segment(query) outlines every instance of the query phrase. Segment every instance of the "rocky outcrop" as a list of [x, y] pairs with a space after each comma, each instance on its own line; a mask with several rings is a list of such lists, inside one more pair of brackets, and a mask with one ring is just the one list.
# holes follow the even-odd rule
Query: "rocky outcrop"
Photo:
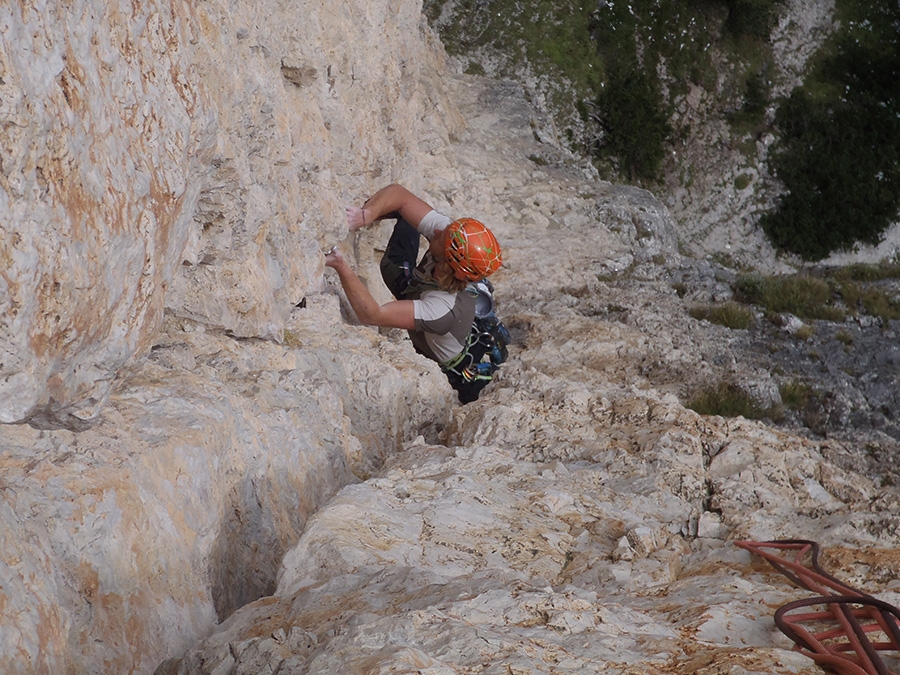
[[168, 2], [114, 3], [102, 7], [83, 3], [7, 3], [0, 11], [0, 144], [4, 150], [0, 182], [0, 257], [4, 271], [0, 283], [0, 421], [83, 428], [100, 413], [118, 373], [149, 347], [162, 317], [165, 293], [178, 271], [201, 188], [201, 172], [215, 146], [214, 109], [201, 84], [191, 34], [197, 23], [186, 5]]
[[[734, 333], [691, 319], [686, 308], [715, 285], [680, 298], [670, 280], [696, 264], [679, 256], [675, 221], [651, 192], [589, 180], [563, 151], [535, 139], [543, 123], [517, 85], [449, 75], [414, 2], [277, 5], [259, 0], [234, 14], [222, 3], [141, 8], [2, 9], [3, 86], [24, 93], [24, 74], [11, 75], [12, 45], [76, 43], [70, 63], [101, 93], [132, 65], [90, 56], [118, 35], [142, 55], [134, 73], [160, 73], [158, 63], [182, 62], [200, 104], [181, 141], [169, 125], [149, 135], [182, 150], [182, 162], [140, 153], [148, 140], [127, 135], [120, 107], [86, 106], [83, 125], [103, 113], [116, 121], [106, 140], [84, 135], [87, 150], [60, 124], [60, 143], [86, 154], [69, 184], [20, 194], [3, 183], [3, 204], [29, 224], [32, 250], [4, 236], [7, 286], [56, 278], [69, 296], [59, 321], [71, 321], [113, 291], [135, 299], [147, 268], [152, 299], [143, 310], [122, 300], [123, 317], [57, 345], [71, 350], [36, 352], [19, 335], [39, 335], [48, 309], [17, 286], [9, 295], [34, 302], [3, 339], [6, 419], [33, 423], [2, 427], [0, 454], [0, 673], [500, 672], [708, 673], [815, 673], [768, 621], [773, 607], [796, 593], [728, 542], [735, 537], [803, 536], [823, 541], [834, 573], [890, 601], [895, 598], [896, 496], [852, 466], [841, 443], [804, 440], [754, 422], [699, 417], [678, 402], [692, 387], [742, 369]], [[510, 360], [478, 402], [461, 408], [435, 365], [416, 356], [402, 332], [353, 326], [332, 276], [322, 276], [321, 248], [346, 238], [340, 207], [396, 179], [448, 214], [478, 216], [493, 227], [504, 246], [504, 268], [496, 276], [498, 307], [513, 336]], [[184, 170], [181, 210], [172, 210], [165, 254], [150, 245], [163, 226], [142, 230], [125, 217], [116, 248], [101, 246], [106, 201], [96, 196], [78, 237], [65, 236], [74, 215], [54, 196], [101, 179], [109, 165], [107, 184], [123, 191], [122, 214], [140, 213], [140, 171]], [[380, 298], [377, 263], [390, 226], [384, 224], [341, 243]], [[30, 104], [0, 97], [24, 124], [61, 114], [60, 70], [52, 70]], [[39, 148], [56, 138], [6, 123], [1, 137]], [[1, 173], [37, 184], [39, 150]], [[118, 266], [151, 249], [132, 279]], [[80, 357], [96, 370], [88, 377], [68, 370]], [[763, 390], [772, 377], [755, 367], [751, 375]], [[55, 213], [32, 223], [25, 214]]]
[[812, 675], [819, 670], [773, 626], [773, 608], [799, 597], [795, 589], [731, 543], [731, 539], [813, 538], [826, 545], [828, 570], [890, 601], [899, 601], [896, 585], [867, 571], [895, 565], [896, 524], [893, 492], [836, 461], [851, 453], [837, 442], [811, 442], [754, 422], [701, 417], [681, 406], [678, 395], [730, 368], [743, 373], [734, 333], [702, 325], [686, 313], [690, 303], [669, 287], [665, 271], [689, 264], [668, 248], [669, 216], [648, 193], [583, 182], [574, 171], [512, 168], [539, 149], [531, 139], [513, 88], [504, 87], [506, 106], [482, 106], [499, 90], [468, 79], [460, 82], [455, 95], [470, 125], [452, 155], [461, 175], [478, 178], [462, 188], [446, 165], [428, 167], [454, 201], [490, 216], [507, 244], [504, 270], [497, 274], [498, 303], [514, 337], [513, 356], [481, 401], [453, 411], [437, 445], [420, 438], [409, 442], [374, 479], [344, 489], [311, 519], [298, 544], [284, 557], [276, 592], [241, 609], [185, 656], [161, 664], [158, 674], [290, 672], [567, 673], [770, 673]]
[[5, 427], [0, 458], [0, 582], [0, 673], [149, 673], [165, 658], [181, 653], [237, 608], [273, 590], [282, 555], [294, 545], [308, 517], [340, 486], [367, 478], [402, 440], [421, 433], [434, 440], [447, 417], [449, 400], [440, 385], [439, 372], [400, 347], [385, 344], [373, 353], [371, 332], [341, 326], [337, 298], [313, 299], [289, 321], [290, 347], [259, 340], [235, 340], [187, 320], [171, 320], [147, 361], [110, 401], [99, 423], [86, 432], [40, 431], [27, 426]]
[[[311, 521], [298, 546], [286, 556], [276, 593], [239, 611], [197, 649], [159, 672], [198, 673], [227, 672], [381, 673], [398, 672], [459, 673], [479, 669], [493, 673], [690, 673], [733, 672], [813, 675], [817, 670], [807, 658], [789, 651], [790, 642], [772, 629], [771, 610], [795, 597], [796, 591], [770, 574], [761, 574], [748, 555], [724, 540], [734, 536], [823, 535], [830, 545], [860, 543], [848, 523], [826, 534], [848, 514], [848, 506], [827, 492], [815, 477], [820, 459], [813, 449], [774, 434], [763, 440], [759, 429], [702, 421], [675, 405], [627, 395], [607, 403], [595, 394], [582, 397], [578, 411], [552, 410], [505, 388], [502, 399], [528, 411], [517, 417], [517, 431], [533, 433], [550, 420], [586, 419], [598, 427], [606, 409], [628, 409], [634, 422], [609, 425], [624, 436], [631, 427], [633, 441], [562, 446], [553, 458], [538, 462], [527, 444], [516, 450], [516, 433], [492, 434], [492, 444], [450, 448], [411, 443], [380, 478], [344, 490]], [[770, 508], [779, 500], [785, 506], [782, 520]], [[704, 504], [707, 480], [715, 502]], [[743, 476], [759, 460], [758, 477]], [[801, 471], [786, 471], [791, 462], [800, 462]], [[720, 447], [710, 462], [708, 446]], [[813, 515], [824, 506], [828, 517]]]

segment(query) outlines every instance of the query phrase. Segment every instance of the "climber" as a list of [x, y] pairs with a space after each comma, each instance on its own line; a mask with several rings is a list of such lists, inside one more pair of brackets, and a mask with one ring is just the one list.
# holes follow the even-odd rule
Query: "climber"
[[[352, 308], [361, 322], [368, 325], [406, 329], [417, 352], [440, 364], [462, 403], [474, 402], [483, 387], [491, 378], [492, 368], [483, 364], [479, 371], [478, 362], [468, 356], [478, 295], [475, 285], [496, 271], [502, 264], [499, 244], [490, 230], [477, 220], [464, 218], [454, 221], [442, 214], [400, 185], [392, 184], [378, 191], [359, 208], [347, 206], [346, 214], [349, 230], [353, 232], [386, 218], [396, 218], [396, 223], [380, 265], [382, 276], [395, 300], [380, 306], [336, 247], [326, 255], [325, 264], [336, 271]], [[429, 240], [428, 249], [417, 265], [420, 235]]]

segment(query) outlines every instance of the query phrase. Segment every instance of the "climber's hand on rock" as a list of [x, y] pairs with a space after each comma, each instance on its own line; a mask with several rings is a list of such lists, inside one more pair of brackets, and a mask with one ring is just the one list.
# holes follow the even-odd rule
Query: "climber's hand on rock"
[[333, 246], [325, 255], [325, 265], [328, 267], [335, 268], [346, 262], [337, 246]]
[[372, 216], [365, 208], [351, 207], [345, 207], [346, 214], [349, 231], [352, 232], [363, 228], [372, 223]]

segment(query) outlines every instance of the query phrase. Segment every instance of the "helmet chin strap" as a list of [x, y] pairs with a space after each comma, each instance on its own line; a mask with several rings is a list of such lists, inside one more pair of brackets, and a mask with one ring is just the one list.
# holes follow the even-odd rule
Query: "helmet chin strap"
[[468, 277], [464, 275], [465, 276], [460, 276], [460, 275], [455, 269], [453, 274], [454, 278], [460, 281], [464, 281], [468, 282], [470, 281]]

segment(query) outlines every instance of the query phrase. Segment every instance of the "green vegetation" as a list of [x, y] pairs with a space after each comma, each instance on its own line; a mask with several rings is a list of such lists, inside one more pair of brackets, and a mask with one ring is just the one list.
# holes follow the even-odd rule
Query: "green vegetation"
[[688, 313], [697, 320], [704, 320], [733, 329], [746, 329], [750, 327], [754, 318], [754, 313], [749, 309], [735, 302], [729, 302], [719, 305], [708, 305], [692, 307]]
[[801, 410], [807, 407], [812, 394], [812, 390], [809, 385], [798, 381], [792, 381], [783, 384], [779, 387], [779, 391], [783, 405], [792, 410]]
[[794, 334], [800, 340], [806, 341], [810, 339], [816, 332], [815, 326], [807, 324], [803, 324]]
[[877, 317], [885, 321], [896, 319], [900, 319], [900, 298], [887, 294], [884, 290], [873, 287], [867, 287], [851, 282], [845, 282], [840, 285], [838, 292], [844, 303], [855, 312]]
[[[742, 305], [750, 304], [760, 307], [771, 320], [778, 322], [778, 315], [791, 314], [805, 321], [816, 320], [843, 322], [849, 316], [867, 315], [879, 318], [886, 326], [888, 321], [900, 319], [900, 293], [893, 292], [879, 283], [891, 279], [900, 279], [900, 265], [892, 262], [872, 265], [858, 264], [840, 268], [829, 268], [812, 273], [767, 276], [752, 274], [740, 274], [732, 284], [735, 302], [693, 306], [688, 311], [692, 317], [734, 329], [747, 329], [752, 325], [755, 313]], [[815, 325], [805, 324], [793, 333], [796, 338], [806, 341], [816, 333]], [[834, 336], [849, 349], [854, 341], [853, 336], [845, 331], [840, 331]], [[684, 283], [672, 285], [681, 298], [687, 294], [687, 287]]]
[[780, 105], [775, 120], [781, 135], [772, 160], [772, 170], [788, 191], [775, 211], [765, 214], [759, 222], [776, 247], [811, 261], [821, 259], [834, 251], [853, 249], [857, 242], [877, 244], [900, 210], [900, 5], [873, 0], [838, 0], [837, 7], [843, 30], [836, 34], [821, 52], [811, 76]]
[[499, 56], [504, 56], [510, 60], [510, 64], [520, 63], [522, 58], [537, 65], [553, 64], [560, 68], [573, 82], [582, 83], [595, 79], [591, 69], [597, 65], [587, 28], [592, 13], [589, 6], [586, 10], [580, 3], [568, 2], [558, 3], [551, 0], [530, 0], [526, 2], [516, 2], [505, 0], [457, 0], [444, 23], [440, 23], [445, 3], [441, 0], [425, 0], [424, 11], [432, 25], [437, 25], [445, 42], [458, 56], [470, 53], [479, 47], [489, 46]]
[[803, 424], [813, 432], [822, 435], [827, 434], [827, 416], [823, 411], [823, 398], [828, 396], [815, 390], [809, 385], [803, 382], [795, 380], [782, 384], [779, 388], [783, 406], [799, 414]]
[[844, 267], [828, 269], [825, 274], [835, 288], [835, 292], [843, 302], [853, 313], [864, 314], [877, 317], [884, 321], [900, 319], [900, 296], [893, 294], [878, 286], [876, 282], [900, 278], [900, 264], [883, 262], [878, 264], [855, 264]]
[[741, 191], [745, 189], [751, 184], [752, 178], [750, 175], [745, 173], [737, 176], [734, 182], [734, 186], [737, 191]]
[[804, 319], [823, 319], [839, 321], [844, 319], [844, 312], [831, 304], [833, 297], [831, 288], [825, 280], [803, 275], [788, 275], [764, 277], [757, 275], [746, 275], [738, 277], [733, 286], [736, 299], [742, 302], [759, 305], [771, 313], [789, 313]]
[[657, 81], [635, 65], [613, 66], [610, 71], [608, 83], [597, 99], [596, 110], [597, 119], [604, 131], [604, 141], [594, 149], [602, 155], [613, 158], [619, 172], [632, 181], [639, 179], [656, 179], [665, 153], [665, 144], [672, 132], [663, 104]]
[[748, 419], [776, 418], [780, 417], [780, 411], [772, 409], [764, 409], [754, 402], [751, 396], [737, 385], [729, 382], [721, 382], [715, 386], [702, 390], [689, 401], [686, 406], [701, 415], [717, 415], [725, 417], [733, 417], [742, 416]]
[[878, 281], [900, 278], [900, 265], [883, 263], [875, 265], [860, 264], [826, 270], [821, 277], [802, 274], [772, 276], [740, 275], [732, 285], [736, 300], [745, 303], [761, 306], [769, 314], [790, 313], [802, 319], [820, 319], [832, 321], [843, 321], [847, 315], [855, 316], [866, 315], [880, 318], [883, 322], [900, 319], [900, 296], [876, 285]]
[[835, 339], [843, 344], [848, 348], [852, 346], [854, 342], [854, 338], [851, 334], [844, 330], [840, 330], [834, 335]]
[[767, 38], [777, 19], [777, 11], [781, 3], [777, 0], [725, 0], [729, 11], [726, 26], [727, 30], [735, 36], [751, 36], [763, 39]]
[[[698, 85], [710, 91], [716, 90], [718, 74], [710, 58], [710, 48], [714, 43], [731, 55], [730, 62], [736, 66], [734, 76], [744, 91], [743, 104], [732, 115], [732, 123], [751, 130], [762, 122], [769, 97], [768, 72], [771, 66], [771, 53], [766, 41], [783, 0], [716, 0], [688, 1], [633, 0], [629, 2], [601, 2], [592, 27], [592, 34], [605, 67], [605, 89], [594, 99], [595, 112], [592, 118], [604, 131], [591, 150], [599, 163], [608, 162], [631, 180], [654, 180], [660, 170], [668, 144], [681, 132], [668, 124], [675, 98], [686, 93], [691, 85]], [[724, 39], [720, 39], [720, 27], [724, 27]]]
[[[648, 0], [580, 2], [560, 0], [424, 0], [424, 11], [451, 53], [468, 61], [468, 72], [483, 73], [490, 62], [491, 71], [513, 79], [524, 74], [538, 79], [559, 127], [575, 150], [591, 156], [601, 173], [640, 183], [658, 180], [672, 144], [689, 131], [672, 127], [675, 101], [697, 85], [722, 100], [732, 132], [732, 143], [754, 163], [756, 138], [769, 130], [766, 112], [771, 106], [771, 81], [776, 77], [769, 35], [786, 0]], [[839, 29], [812, 59], [806, 81], [777, 106], [770, 169], [786, 189], [775, 209], [762, 215], [760, 225], [777, 248], [809, 260], [820, 260], [833, 251], [852, 249], [860, 242], [877, 244], [900, 210], [900, 3], [880, 0], [835, 0]], [[727, 88], [738, 94], [722, 97], [720, 75], [710, 56], [714, 51], [723, 55], [729, 69]], [[750, 188], [749, 177], [743, 174], [734, 181], [737, 190]]]
[[502, 76], [515, 77], [525, 67], [543, 78], [549, 89], [549, 94], [563, 118], [573, 112], [573, 103], [592, 99], [601, 86], [603, 66], [592, 40], [590, 27], [597, 6], [588, 3], [560, 2], [553, 0], [458, 0], [450, 5], [444, 0], [425, 0], [423, 10], [430, 23], [439, 33], [449, 53], [468, 60], [467, 72], [480, 74], [485, 71], [479, 60], [488, 53]]
[[868, 264], [858, 263], [826, 270], [825, 275], [841, 282], [872, 282], [900, 278], [900, 265], [894, 263], [883, 262], [875, 264]]
[[492, 0], [424, 0], [424, 12], [451, 54], [468, 60], [468, 72], [485, 72], [479, 59], [488, 56], [501, 75], [514, 77], [526, 69], [537, 75], [548, 89], [558, 122], [576, 149], [591, 154], [601, 169], [611, 170], [634, 181], [653, 181], [658, 177], [668, 144], [678, 132], [669, 125], [672, 101], [695, 84], [714, 91], [718, 77], [709, 57], [711, 45], [718, 42], [724, 26], [725, 49], [735, 54], [734, 64], [749, 64], [737, 76], [745, 93], [743, 106], [733, 114], [735, 122], [751, 127], [759, 123], [768, 103], [767, 67], [771, 60], [766, 39], [783, 0], [640, 0], [584, 3], [571, 0]]

